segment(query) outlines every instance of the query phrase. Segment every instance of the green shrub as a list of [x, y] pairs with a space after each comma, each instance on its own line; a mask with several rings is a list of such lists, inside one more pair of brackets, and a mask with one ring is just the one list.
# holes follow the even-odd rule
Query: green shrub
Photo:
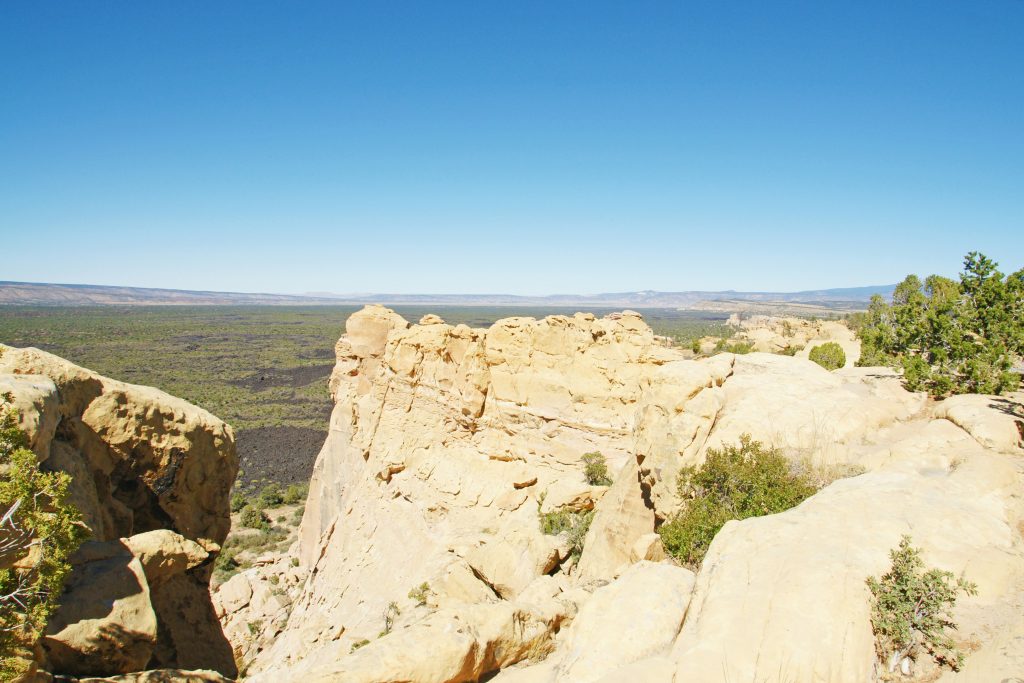
[[825, 369], [831, 371], [843, 367], [846, 363], [846, 356], [844, 351], [838, 343], [834, 342], [828, 342], [812, 348], [809, 354], [809, 360], [816, 363]]
[[17, 412], [10, 406], [12, 397], [6, 393], [0, 402], [0, 680], [11, 680], [25, 671], [31, 660], [31, 649], [45, 629], [48, 618], [55, 608], [66, 578], [71, 569], [68, 559], [86, 537], [78, 511], [67, 502], [67, 489], [71, 480], [68, 474], [41, 472], [35, 455], [28, 447], [28, 437], [18, 426]]
[[353, 642], [350, 648], [350, 653], [354, 652], [359, 649], [369, 644], [371, 642], [367, 639], [362, 639], [357, 641]]
[[414, 600], [420, 606], [425, 605], [431, 593], [430, 585], [426, 582], [422, 582], [418, 587], [411, 589], [408, 595], [409, 598]]
[[281, 505], [284, 501], [284, 495], [279, 485], [275, 483], [268, 483], [261, 491], [258, 497], [261, 508], [273, 508]]
[[699, 355], [701, 352], [701, 340], [698, 338], [692, 340], [690, 347], [692, 352]]
[[308, 484], [292, 484], [287, 487], [283, 494], [282, 500], [285, 505], [290, 505], [304, 502], [308, 496]]
[[583, 455], [582, 458], [584, 465], [584, 475], [587, 481], [590, 485], [601, 486], [609, 486], [613, 483], [609, 476], [604, 456], [599, 452], [591, 452]]
[[791, 472], [790, 464], [777, 449], [769, 449], [743, 435], [738, 446], [730, 445], [720, 449], [708, 449], [706, 461], [700, 466], [682, 468], [678, 481], [678, 493], [685, 501], [681, 511], [658, 528], [667, 552], [689, 568], [699, 567], [715, 535], [727, 521], [778, 513], [795, 506], [814, 493], [815, 489], [803, 476]]
[[791, 356], [791, 357], [796, 355], [796, 353], [802, 350], [803, 346], [788, 345], [777, 352], [780, 355]]
[[962, 578], [955, 578], [951, 572], [934, 569], [925, 570], [919, 549], [912, 547], [910, 537], [904, 534], [897, 549], [889, 551], [893, 567], [879, 579], [870, 576], [866, 582], [873, 596], [872, 623], [877, 652], [891, 674], [908, 658], [916, 659], [921, 650], [927, 651], [940, 665], [945, 664], [958, 671], [962, 665], [964, 656], [956, 647], [947, 630], [957, 628], [950, 618], [958, 594], [976, 595], [978, 587]]
[[247, 506], [248, 501], [244, 494], [240, 492], [236, 492], [232, 497], [230, 503], [230, 508], [232, 513], [236, 513], [239, 512]]
[[540, 514], [541, 530], [545, 535], [565, 535], [571, 557], [578, 559], [583, 551], [585, 537], [594, 516], [594, 510], [582, 511], [560, 510]]
[[984, 393], [999, 394], [1019, 387], [1020, 377], [1011, 370], [1024, 352], [1024, 268], [1006, 277], [996, 269], [997, 264], [980, 253], [972, 252], [964, 258], [964, 269], [957, 281], [934, 275], [922, 282], [916, 275], [910, 275], [896, 287], [890, 305], [877, 295], [873, 297], [866, 315], [858, 322], [862, 351], [858, 366], [885, 365], [901, 370], [908, 389], [928, 392], [934, 396], [964, 393]]
[[747, 354], [753, 351], [753, 342], [738, 341], [731, 344], [725, 349], [729, 352], [736, 354]]
[[248, 505], [242, 510], [240, 518], [241, 524], [245, 527], [256, 529], [270, 529], [270, 519], [262, 509], [253, 505]]

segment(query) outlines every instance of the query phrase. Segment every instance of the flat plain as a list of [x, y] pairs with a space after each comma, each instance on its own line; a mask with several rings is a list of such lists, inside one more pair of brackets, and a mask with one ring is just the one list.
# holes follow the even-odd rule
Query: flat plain
[[[13, 346], [40, 348], [114, 379], [156, 387], [205, 408], [235, 427], [242, 464], [241, 485], [251, 489], [271, 480], [284, 484], [308, 481], [313, 462], [325, 438], [331, 406], [326, 383], [334, 363], [334, 344], [344, 330], [345, 321], [359, 306], [145, 306], [41, 307], [0, 306], [0, 342]], [[707, 335], [726, 336], [725, 313], [668, 309], [640, 310], [655, 332], [686, 346], [692, 338]], [[540, 317], [576, 312], [565, 308], [394, 306], [411, 323], [432, 312], [450, 323], [484, 327], [501, 318], [516, 316]], [[614, 309], [586, 309], [599, 317]]]

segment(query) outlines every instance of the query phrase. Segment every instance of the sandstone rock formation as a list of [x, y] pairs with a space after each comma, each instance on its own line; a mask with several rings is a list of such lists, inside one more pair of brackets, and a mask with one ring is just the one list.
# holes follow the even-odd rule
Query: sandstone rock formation
[[43, 468], [71, 475], [70, 500], [80, 511], [91, 538], [72, 560], [73, 571], [43, 643], [46, 657], [43, 666], [56, 673], [99, 676], [134, 673], [146, 668], [215, 669], [229, 675], [236, 673], [232, 653], [214, 612], [209, 593], [210, 565], [229, 529], [229, 493], [238, 468], [233, 435], [229, 426], [205, 411], [155, 389], [114, 381], [37, 349], [18, 349], [0, 345], [0, 391], [9, 392]]
[[[473, 681], [496, 674], [501, 682], [598, 681], [871, 680], [875, 673], [866, 577], [885, 570], [888, 552], [903, 533], [911, 533], [930, 564], [965, 574], [980, 585], [980, 595], [960, 602], [961, 637], [977, 645], [974, 679], [998, 671], [1022, 644], [996, 636], [1019, 626], [1024, 600], [1024, 557], [1019, 400], [976, 397], [938, 404], [904, 390], [890, 370], [852, 367], [830, 373], [805, 359], [756, 353], [694, 361], [658, 342], [639, 316], [628, 312], [599, 319], [589, 314], [501, 320], [487, 330], [448, 325], [432, 316], [415, 327], [388, 309], [372, 305], [351, 316], [337, 348], [330, 433], [317, 462], [302, 527], [293, 602], [259, 643], [243, 646], [253, 681]], [[780, 448], [798, 466], [838, 480], [787, 513], [726, 524], [696, 577], [664, 558], [653, 529], [676, 510], [675, 481], [681, 466], [701, 463], [710, 447], [733, 442], [743, 433]], [[578, 562], [563, 537], [542, 535], [539, 514], [591, 510], [594, 516]], [[224, 584], [217, 602], [226, 619], [243, 624], [264, 568]], [[616, 479], [610, 488], [592, 487], [583, 480], [582, 454], [601, 451]]]
[[846, 325], [838, 321], [821, 321], [790, 317], [779, 317], [763, 315], [755, 315], [742, 319], [735, 315], [730, 318], [729, 323], [736, 328], [736, 338], [751, 343], [754, 351], [778, 353], [788, 348], [796, 350], [796, 357], [807, 358], [813, 348], [828, 342], [835, 342], [841, 346], [846, 356], [846, 367], [853, 367], [860, 356], [860, 342]]

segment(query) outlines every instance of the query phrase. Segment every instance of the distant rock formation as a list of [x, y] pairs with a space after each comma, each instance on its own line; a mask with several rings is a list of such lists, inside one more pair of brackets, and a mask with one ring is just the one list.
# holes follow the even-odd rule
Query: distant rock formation
[[40, 668], [58, 674], [101, 677], [133, 674], [123, 681], [218, 680], [213, 674], [194, 674], [205, 678], [168, 678], [169, 672], [133, 673], [146, 669], [214, 669], [231, 677], [237, 674], [232, 652], [214, 612], [209, 593], [210, 567], [230, 527], [229, 495], [238, 467], [233, 434], [229, 426], [204, 410], [155, 389], [113, 381], [43, 351], [0, 346], [0, 392], [10, 393], [42, 468], [71, 474], [70, 501], [80, 510], [92, 536], [72, 559], [73, 570], [42, 644]]
[[[219, 612], [236, 624], [248, 621], [254, 592], [273, 572], [298, 574], [287, 581], [296, 600], [258, 643], [235, 643], [250, 656], [249, 681], [274, 682], [495, 681], [499, 683], [625, 681], [873, 681], [875, 660], [866, 579], [887, 569], [889, 549], [910, 532], [929, 563], [977, 582], [980, 594], [957, 603], [958, 636], [974, 646], [963, 673], [967, 680], [997, 680], [1024, 669], [1024, 640], [1004, 635], [1024, 632], [1023, 409], [1018, 398], [965, 397], [938, 403], [905, 391], [892, 370], [853, 367], [830, 372], [802, 358], [756, 353], [687, 360], [684, 352], [661, 346], [639, 315], [627, 312], [599, 319], [590, 314], [500, 320], [487, 330], [448, 325], [433, 316], [414, 326], [387, 308], [371, 305], [349, 318], [330, 384], [335, 403], [329, 435], [316, 465], [297, 550], [298, 560], [250, 570], [218, 593]], [[726, 523], [696, 575], [664, 558], [654, 527], [676, 511], [675, 482], [681, 467], [701, 463], [710, 447], [737, 442], [742, 433], [779, 448], [798, 466], [865, 473], [835, 481], [797, 507], [777, 515]], [[592, 509], [595, 513], [578, 561], [562, 537], [541, 534], [539, 512]], [[615, 482], [609, 488], [584, 481], [582, 454], [602, 452]]]

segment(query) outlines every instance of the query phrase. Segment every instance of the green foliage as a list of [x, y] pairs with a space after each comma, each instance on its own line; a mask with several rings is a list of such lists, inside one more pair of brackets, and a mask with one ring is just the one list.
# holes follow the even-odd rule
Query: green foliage
[[308, 484], [291, 484], [285, 490], [283, 496], [283, 503], [287, 505], [291, 505], [304, 502], [307, 498], [309, 489]]
[[694, 354], [701, 354], [701, 338], [694, 338], [691, 342], [690, 346], [691, 350]]
[[802, 350], [803, 346], [796, 346], [787, 344], [787, 346], [777, 352], [780, 355], [791, 356], [791, 357], [796, 355], [796, 353]]
[[70, 567], [68, 559], [86, 536], [77, 510], [67, 503], [67, 488], [71, 478], [67, 474], [41, 472], [35, 454], [29, 450], [27, 436], [18, 426], [16, 411], [10, 407], [11, 395], [4, 395], [0, 404], [0, 515], [3, 519], [0, 529], [0, 679], [9, 680], [23, 672], [28, 661], [25, 657], [44, 630], [48, 618], [55, 608]]
[[237, 492], [232, 495], [230, 502], [230, 508], [232, 513], [240, 512], [243, 509], [248, 505], [248, 500], [245, 495], [240, 492]]
[[549, 535], [565, 535], [567, 540], [571, 557], [578, 559], [582, 553], [586, 535], [594, 515], [594, 510], [586, 511], [559, 510], [547, 513], [539, 513], [542, 533]]
[[886, 365], [903, 370], [904, 381], [909, 389], [928, 392], [936, 396], [963, 393], [1000, 393], [1015, 390], [1021, 378], [1011, 370], [1024, 351], [1024, 269], [1005, 277], [997, 269], [995, 263], [980, 253], [971, 252], [965, 258], [959, 282], [933, 275], [922, 282], [913, 274], [897, 285], [891, 305], [875, 295], [858, 333], [862, 342], [862, 355], [858, 365]]
[[897, 549], [889, 551], [893, 567], [879, 579], [870, 576], [866, 582], [873, 596], [872, 623], [878, 653], [890, 672], [894, 672], [905, 658], [915, 658], [920, 650], [926, 650], [940, 665], [945, 664], [957, 671], [962, 666], [964, 655], [956, 647], [947, 629], [957, 629], [950, 617], [958, 595], [961, 591], [968, 595], [976, 595], [977, 586], [961, 577], [956, 579], [951, 572], [934, 569], [925, 570], [919, 549], [912, 547], [910, 537], [904, 534]]
[[278, 507], [284, 503], [284, 495], [279, 485], [273, 482], [266, 485], [261, 491], [258, 497], [260, 507], [264, 509]]
[[251, 564], [249, 560], [243, 558], [247, 553], [251, 557], [267, 550], [282, 550], [281, 546], [289, 537], [287, 533], [275, 529], [261, 528], [258, 533], [233, 533], [229, 535], [215, 561], [214, 566], [220, 580], [225, 580], [239, 570], [247, 569]]
[[357, 641], [353, 642], [350, 648], [350, 653], [354, 652], [359, 649], [371, 643], [369, 640], [364, 638]]
[[270, 529], [270, 519], [262, 509], [253, 505], [248, 505], [242, 510], [240, 518], [241, 524], [245, 527], [256, 529]]
[[753, 351], [753, 343], [745, 341], [738, 341], [730, 343], [724, 338], [717, 341], [712, 354], [725, 352], [737, 354], [747, 354]]
[[591, 452], [583, 455], [582, 458], [584, 465], [584, 475], [587, 481], [590, 485], [601, 486], [610, 486], [612, 481], [608, 474], [605, 458], [600, 452]]
[[677, 486], [684, 503], [680, 512], [662, 525], [658, 530], [667, 551], [687, 567], [698, 568], [714, 537], [727, 521], [778, 513], [795, 506], [815, 492], [814, 486], [803, 475], [792, 473], [788, 460], [776, 449], [769, 449], [744, 434], [738, 446], [730, 445], [720, 449], [709, 449], [704, 463], [698, 467], [686, 467], [681, 470]]
[[430, 584], [424, 581], [423, 583], [409, 591], [408, 597], [416, 602], [420, 606], [425, 605], [431, 593]]
[[834, 342], [826, 342], [826, 343], [813, 347], [808, 356], [811, 361], [816, 363], [825, 369], [831, 371], [843, 367], [846, 363], [846, 356], [844, 351], [838, 343]]

